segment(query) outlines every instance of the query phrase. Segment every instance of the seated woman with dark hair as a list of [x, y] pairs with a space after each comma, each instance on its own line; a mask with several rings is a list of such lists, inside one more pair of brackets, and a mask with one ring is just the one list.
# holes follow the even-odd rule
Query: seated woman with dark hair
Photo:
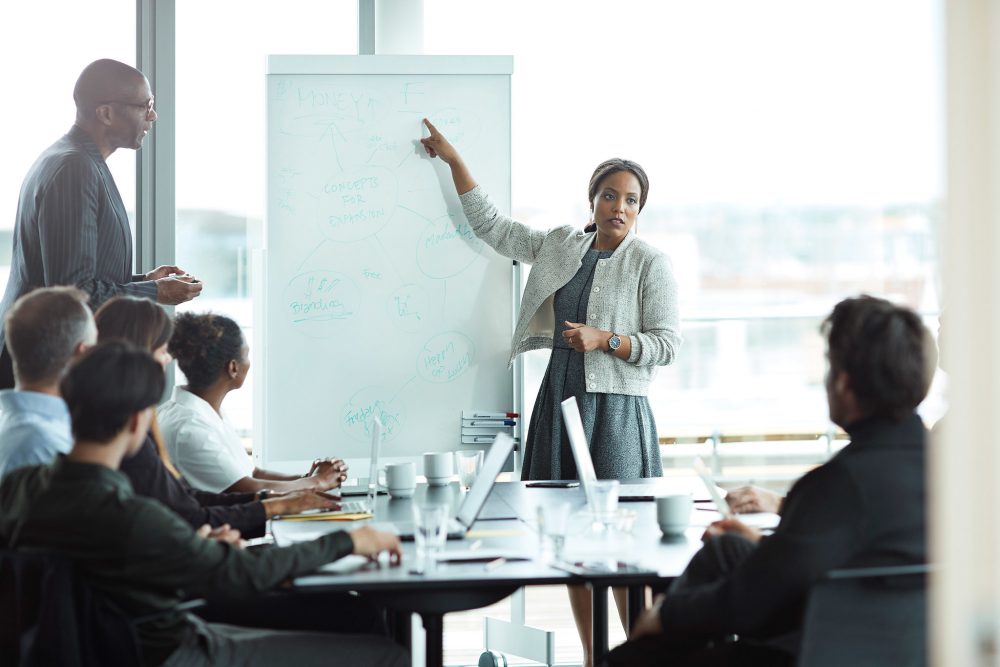
[[337, 487], [346, 479], [347, 465], [336, 459], [321, 459], [314, 461], [310, 470], [303, 475], [288, 475], [255, 467], [235, 430], [223, 415], [221, 407], [228, 393], [242, 387], [250, 367], [247, 345], [238, 324], [228, 317], [209, 313], [204, 314], [182, 313], [177, 316], [168, 348], [187, 378], [187, 385], [175, 388], [173, 400], [160, 408], [160, 424], [170, 456], [194, 486], [210, 491], [262, 492], [308, 490], [321, 491]]
[[[208, 524], [214, 528], [227, 524], [241, 533], [243, 537], [258, 537], [264, 534], [266, 521], [270, 516], [294, 513], [315, 508], [336, 509], [335, 498], [314, 492], [303, 492], [264, 499], [253, 493], [209, 493], [193, 489], [175, 468], [163, 446], [155, 414], [150, 429], [141, 448], [132, 456], [123, 460], [120, 469], [129, 477], [135, 493], [158, 500], [195, 528]], [[115, 339], [127, 341], [149, 352], [163, 367], [171, 360], [166, 345], [173, 330], [173, 324], [164, 309], [150, 301], [131, 297], [118, 297], [107, 301], [95, 314], [99, 343]]]

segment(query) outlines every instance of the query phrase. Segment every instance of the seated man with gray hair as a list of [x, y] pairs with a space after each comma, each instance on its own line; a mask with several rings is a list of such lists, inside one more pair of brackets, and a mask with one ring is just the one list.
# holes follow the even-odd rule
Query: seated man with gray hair
[[96, 343], [97, 331], [92, 315], [87, 305], [88, 297], [82, 290], [72, 287], [51, 287], [37, 289], [19, 298], [5, 316], [6, 342], [12, 355], [16, 388], [0, 391], [0, 479], [13, 470], [25, 466], [50, 463], [58, 453], [68, 453], [72, 444], [69, 413], [59, 393], [59, 384], [70, 361]]

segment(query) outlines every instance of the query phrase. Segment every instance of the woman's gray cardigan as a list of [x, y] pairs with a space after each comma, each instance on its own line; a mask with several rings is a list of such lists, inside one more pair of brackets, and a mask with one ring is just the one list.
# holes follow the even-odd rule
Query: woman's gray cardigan
[[[633, 230], [621, 243], [610, 258], [597, 261], [585, 324], [631, 337], [632, 351], [627, 362], [600, 350], [585, 353], [584, 366], [588, 392], [646, 395], [657, 366], [673, 363], [681, 343], [677, 302], [677, 288], [668, 256], [637, 237]], [[532, 229], [501, 214], [480, 186], [460, 196], [466, 218], [476, 235], [500, 254], [532, 266], [524, 291], [519, 315], [512, 340], [511, 363], [517, 354], [530, 350], [551, 347], [555, 329], [553, 295], [576, 274], [595, 235], [567, 225], [545, 231]]]

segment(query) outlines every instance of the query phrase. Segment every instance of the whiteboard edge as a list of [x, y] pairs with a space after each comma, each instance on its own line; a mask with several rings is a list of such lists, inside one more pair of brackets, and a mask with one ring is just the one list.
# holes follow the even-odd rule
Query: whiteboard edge
[[480, 56], [374, 55], [292, 55], [276, 54], [267, 56], [267, 75], [335, 74], [432, 75], [511, 75], [513, 71], [513, 56], [507, 55]]

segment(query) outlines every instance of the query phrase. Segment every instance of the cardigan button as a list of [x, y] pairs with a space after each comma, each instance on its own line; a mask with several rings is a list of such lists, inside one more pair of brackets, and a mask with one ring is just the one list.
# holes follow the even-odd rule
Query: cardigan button
[[593, 290], [595, 293], [600, 291], [600, 287], [599, 286], [595, 286], [593, 289]]
[[591, 383], [588, 388], [589, 388], [589, 390], [593, 391], [596, 389], [596, 385], [593, 383]]
[[588, 379], [594, 379], [595, 377], [595, 373], [590, 373], [588, 377], [590, 378]]

